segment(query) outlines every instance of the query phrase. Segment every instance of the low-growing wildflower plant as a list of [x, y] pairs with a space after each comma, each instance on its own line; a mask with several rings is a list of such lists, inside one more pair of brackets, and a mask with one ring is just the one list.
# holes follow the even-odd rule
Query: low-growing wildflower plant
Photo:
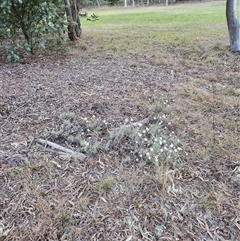
[[114, 153], [123, 160], [127, 160], [132, 162], [136, 162], [142, 165], [150, 163], [166, 162], [174, 168], [179, 167], [181, 163], [179, 155], [179, 151], [181, 151], [180, 142], [176, 137], [174, 133], [169, 131], [167, 127], [169, 123], [169, 116], [165, 115], [161, 115], [150, 118], [147, 123], [135, 122], [132, 124], [133, 122], [132, 118], [129, 123], [118, 128], [110, 128], [106, 120], [94, 119], [93, 123], [88, 121], [80, 123], [75, 122], [73, 114], [65, 114], [60, 116], [63, 123], [59, 130], [52, 133], [55, 138], [63, 139], [68, 142], [76, 145], [80, 151], [85, 153], [89, 156], [93, 156], [101, 152]]

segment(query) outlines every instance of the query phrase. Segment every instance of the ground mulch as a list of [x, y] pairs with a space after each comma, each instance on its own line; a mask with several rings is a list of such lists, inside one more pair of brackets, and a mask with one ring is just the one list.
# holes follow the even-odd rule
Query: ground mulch
[[[208, 70], [200, 67], [183, 72], [177, 72], [166, 66], [156, 65], [147, 57], [121, 56], [110, 57], [103, 53], [93, 57], [87, 51], [79, 57], [61, 56], [43, 57], [19, 64], [10, 64], [2, 62], [0, 66], [0, 211], [0, 240], [133, 240], [238, 240], [240, 236], [240, 178], [239, 160], [231, 160], [228, 167], [224, 167], [228, 174], [214, 172], [204, 160], [196, 160], [188, 164], [188, 157], [181, 153], [184, 165], [177, 169], [166, 167], [157, 168], [153, 165], [141, 167], [135, 164], [125, 163], [110, 153], [99, 153], [84, 160], [64, 157], [52, 150], [39, 145], [36, 140], [42, 138], [50, 140], [74, 150], [78, 148], [66, 141], [54, 139], [51, 134], [53, 130], [58, 130], [61, 123], [60, 117], [62, 113], [75, 112], [76, 122], [89, 121], [104, 121], [113, 129], [130, 122], [137, 122], [152, 115], [148, 107], [164, 96], [176, 107], [178, 103], [172, 99], [177, 93], [179, 86], [186, 84], [190, 77], [199, 78], [208, 74]], [[168, 127], [184, 138], [184, 133], [171, 123]], [[193, 143], [187, 135], [189, 146]], [[237, 76], [233, 84], [238, 84]], [[223, 78], [228, 78], [227, 73]], [[163, 182], [159, 181], [163, 177]]]

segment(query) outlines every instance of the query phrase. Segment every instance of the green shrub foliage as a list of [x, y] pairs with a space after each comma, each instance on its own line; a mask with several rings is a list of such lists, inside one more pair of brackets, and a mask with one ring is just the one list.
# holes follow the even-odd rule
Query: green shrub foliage
[[49, 40], [53, 40], [60, 41], [64, 40], [63, 35], [67, 26], [67, 21], [64, 15], [64, 6], [62, 0], [1, 0], [0, 7], [0, 35], [1, 47], [3, 47], [6, 52], [7, 58], [10, 61], [18, 61], [22, 57], [30, 53], [34, 54], [37, 49], [44, 49]]

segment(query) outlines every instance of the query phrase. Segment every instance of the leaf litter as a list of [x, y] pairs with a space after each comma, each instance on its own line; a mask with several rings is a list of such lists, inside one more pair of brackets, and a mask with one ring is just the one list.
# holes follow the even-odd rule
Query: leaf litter
[[[134, 56], [111, 58], [101, 53], [93, 58], [89, 53], [77, 58], [54, 58], [47, 60], [43, 59], [24, 64], [9, 64], [1, 63], [0, 76], [1, 81], [0, 124], [0, 240], [153, 240], [238, 240], [240, 233], [240, 198], [239, 142], [239, 96], [231, 88], [239, 88], [239, 82], [229, 84], [225, 82], [230, 73], [224, 74], [222, 80], [214, 84], [206, 77], [209, 73], [200, 67], [194, 71], [175, 71], [171, 70], [169, 66], [155, 65], [145, 56], [137, 60]], [[67, 113], [74, 113], [75, 131], [84, 130], [84, 138], [107, 136], [110, 129], [116, 129], [159, 116], [168, 115], [169, 119], [160, 130], [165, 130], [180, 139], [179, 154], [182, 164], [174, 167], [165, 161], [144, 164], [129, 157], [122, 158], [127, 149], [126, 143], [132, 144], [132, 140], [126, 137], [115, 139], [115, 147], [108, 152], [100, 150], [83, 160], [61, 155], [53, 150], [44, 148], [37, 143], [37, 138], [44, 138], [76, 151], [79, 147], [78, 143], [70, 142], [67, 137], [57, 138], [52, 133], [60, 130], [62, 123], [61, 117]], [[87, 134], [88, 125], [92, 125], [91, 135]], [[124, 141], [124, 152], [118, 152]], [[143, 122], [143, 128], [147, 128], [148, 123]], [[99, 133], [92, 132], [99, 127]], [[211, 95], [215, 87], [215, 96]]]

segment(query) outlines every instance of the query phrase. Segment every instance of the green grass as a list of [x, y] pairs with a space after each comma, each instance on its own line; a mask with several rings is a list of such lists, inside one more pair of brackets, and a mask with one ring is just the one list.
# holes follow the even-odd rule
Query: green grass
[[84, 23], [83, 22], [84, 26], [96, 26], [104, 24], [113, 25], [129, 25], [133, 24], [140, 25], [151, 25], [152, 23], [157, 24], [166, 24], [172, 23], [177, 25], [181, 24], [192, 23], [217, 23], [225, 21], [225, 2], [215, 2], [211, 3], [190, 4], [189, 5], [181, 4], [173, 5], [168, 7], [162, 6], [147, 7], [124, 9], [120, 8], [96, 9], [92, 9], [89, 13], [93, 12], [100, 16], [99, 21], [95, 21], [93, 24], [88, 22]]
[[183, 5], [173, 5], [168, 7], [162, 6], [148, 7], [125, 9], [120, 8], [108, 9], [92, 9], [89, 13], [93, 12], [99, 16], [99, 20], [94, 22], [85, 21], [85, 19], [82, 19], [82, 23], [83, 29], [95, 30], [99, 28], [99, 32], [103, 26], [110, 28], [115, 32], [120, 28], [130, 31], [134, 30], [138, 31], [138, 28], [145, 29], [144, 33], [148, 32], [155, 29], [157, 31], [165, 31], [159, 34], [165, 34], [165, 32], [177, 32], [190, 31], [199, 32], [200, 29], [211, 29], [214, 33], [219, 28], [213, 29], [213, 28], [225, 23], [225, 2], [214, 2], [212, 3], [207, 3]]
[[191, 45], [195, 49], [201, 42], [209, 44], [210, 38], [213, 44], [222, 39], [228, 43], [228, 37], [225, 13], [225, 2], [207, 2], [209, 3], [185, 4], [178, 4], [167, 7], [163, 6], [144, 7], [134, 8], [130, 7], [126, 9], [122, 8], [112, 8], [94, 9], [88, 10], [88, 14], [94, 13], [99, 15], [99, 20], [93, 22], [87, 21], [84, 17], [81, 20], [84, 36], [88, 37], [92, 36], [96, 41], [95, 48], [106, 51], [111, 50], [120, 54], [145, 54], [151, 49], [157, 48], [160, 43], [170, 47]]

